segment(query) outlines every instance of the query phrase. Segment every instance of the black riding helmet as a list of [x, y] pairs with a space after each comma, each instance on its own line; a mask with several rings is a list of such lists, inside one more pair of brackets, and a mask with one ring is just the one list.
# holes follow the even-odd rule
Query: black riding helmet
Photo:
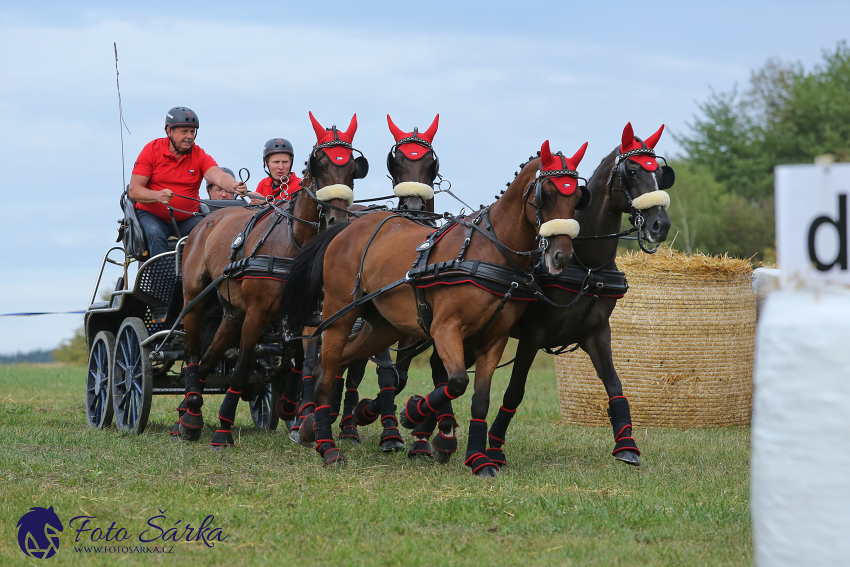
[[266, 162], [266, 160], [270, 155], [278, 153], [284, 153], [288, 154], [294, 158], [294, 152], [291, 144], [288, 140], [281, 138], [275, 138], [267, 141], [264, 146], [263, 155], [263, 161]]
[[[225, 167], [220, 167], [220, 169], [224, 172], [228, 174], [235, 179], [235, 175], [233, 171], [229, 168]], [[206, 181], [206, 185], [207, 189], [211, 185], [209, 181]]]
[[197, 116], [191, 109], [184, 107], [174, 107], [167, 112], [165, 123], [166, 132], [168, 127], [192, 127], [199, 128], [199, 121]]

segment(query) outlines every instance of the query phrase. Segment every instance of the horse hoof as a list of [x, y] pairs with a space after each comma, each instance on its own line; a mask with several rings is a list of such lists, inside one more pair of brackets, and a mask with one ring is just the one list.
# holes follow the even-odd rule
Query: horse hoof
[[294, 442], [300, 445], [311, 449], [314, 445], [314, 443], [303, 440], [299, 430], [293, 430], [290, 434], [290, 439]]
[[232, 445], [225, 445], [227, 444], [221, 445], [214, 445], [210, 444], [210, 450], [213, 452], [219, 452], [223, 451], [229, 447], [232, 447]]
[[449, 452], [445, 452], [437, 450], [435, 450], [433, 454], [436, 461], [440, 464], [447, 464], [450, 460], [453, 453]]
[[180, 426], [180, 433], [179, 437], [181, 440], [193, 442], [197, 441], [200, 439], [202, 432], [202, 428], [190, 428], [181, 423]]
[[410, 397], [404, 405], [399, 413], [399, 422], [405, 429], [414, 429], [421, 421], [417, 423], [410, 419], [408, 415], [408, 408], [412, 403], [412, 407], [418, 407], [419, 401], [423, 399], [421, 396], [415, 395]]
[[496, 477], [498, 474], [498, 469], [494, 466], [485, 466], [480, 469], [476, 472], [474, 474], [479, 477]]
[[179, 420], [174, 423], [171, 429], [168, 433], [169, 437], [174, 440], [180, 440], [181, 429]]
[[427, 438], [421, 438], [415, 440], [411, 448], [408, 453], [408, 458], [411, 460], [423, 460], [432, 461], [434, 456], [432, 447]]
[[400, 452], [404, 450], [404, 443], [395, 439], [389, 439], [380, 443], [380, 450], [385, 453]]
[[330, 468], [345, 468], [347, 465], [347, 460], [340, 450], [337, 448], [333, 448], [326, 451], [323, 457], [323, 466]]
[[640, 466], [640, 460], [639, 456], [635, 451], [629, 450], [624, 450], [618, 452], [614, 455], [615, 459], [623, 462], [629, 465], [634, 466]]
[[315, 414], [311, 412], [304, 420], [299, 430], [300, 436], [303, 441], [311, 442], [315, 441]]

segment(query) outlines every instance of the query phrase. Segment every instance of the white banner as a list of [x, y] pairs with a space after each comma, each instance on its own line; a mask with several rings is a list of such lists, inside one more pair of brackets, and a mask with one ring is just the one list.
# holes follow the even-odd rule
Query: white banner
[[825, 281], [850, 284], [850, 266], [848, 262], [848, 196], [850, 192], [850, 163], [826, 165], [792, 165], [775, 167], [775, 188], [777, 243], [777, 261], [784, 283]]

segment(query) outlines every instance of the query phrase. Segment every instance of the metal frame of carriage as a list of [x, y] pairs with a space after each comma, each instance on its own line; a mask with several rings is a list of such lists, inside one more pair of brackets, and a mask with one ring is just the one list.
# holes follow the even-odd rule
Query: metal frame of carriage
[[[186, 238], [169, 240], [169, 251], [143, 261], [130, 253], [127, 234], [123, 234], [123, 245], [110, 248], [104, 255], [84, 322], [88, 361], [86, 384], [86, 412], [88, 425], [99, 429], [109, 426], [114, 416], [118, 429], [128, 434], [140, 434], [146, 429], [153, 395], [184, 395], [185, 382], [182, 371], [186, 338], [179, 317], [183, 304], [181, 274], [182, 254]], [[253, 369], [248, 379], [256, 394], [249, 403], [255, 427], [268, 431], [276, 429], [279, 419], [273, 408], [279, 394], [272, 384], [274, 375], [290, 365], [284, 337], [269, 330], [255, 349]], [[232, 348], [205, 382], [205, 394], [223, 394], [227, 389], [239, 349]], [[106, 301], [95, 301], [107, 263], [124, 268], [124, 274]], [[132, 285], [126, 285], [127, 267], [136, 260], [141, 263]], [[130, 230], [129, 216], [135, 216], [132, 206], [124, 206], [124, 228]], [[173, 325], [175, 329], [166, 344], [159, 346]], [[213, 201], [205, 201], [206, 207], [218, 205]], [[112, 258], [120, 253], [124, 256], [120, 261]]]

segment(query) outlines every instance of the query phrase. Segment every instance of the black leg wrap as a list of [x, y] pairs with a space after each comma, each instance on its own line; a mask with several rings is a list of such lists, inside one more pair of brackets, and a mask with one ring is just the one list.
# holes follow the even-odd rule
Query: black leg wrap
[[380, 439], [379, 446], [383, 452], [397, 452], [404, 449], [404, 443], [397, 426], [398, 424], [396, 418], [390, 414], [381, 418], [383, 429]]
[[405, 428], [412, 429], [417, 425], [421, 424], [429, 414], [436, 412], [453, 399], [447, 392], [447, 386], [441, 386], [434, 390], [424, 398], [417, 396], [412, 396], [405, 405], [400, 414], [400, 422]]
[[346, 461], [345, 457], [337, 447], [332, 437], [330, 411], [331, 407], [327, 405], [318, 407], [315, 412], [314, 423], [316, 442], [316, 451], [323, 457], [323, 466], [336, 465], [344, 465]]
[[340, 433], [338, 437], [340, 440], [345, 439], [354, 444], [360, 444], [360, 438], [355, 417], [352, 415], [345, 415], [340, 422]]
[[486, 454], [491, 461], [501, 468], [507, 464], [506, 457], [502, 446], [505, 444], [506, 432], [511, 420], [515, 414], [516, 410], [511, 410], [501, 407], [489, 431], [488, 436], [490, 448], [486, 450]]
[[308, 442], [312, 442], [315, 441], [316, 436], [315, 429], [315, 413], [310, 413], [304, 420], [300, 428], [301, 439]]
[[408, 453], [409, 459], [415, 459], [420, 457], [429, 458], [433, 457], [433, 448], [429, 440], [437, 424], [437, 416], [433, 413], [426, 418], [424, 422], [416, 427], [411, 433], [414, 439], [414, 443]]
[[287, 398], [282, 394], [275, 404], [275, 411], [280, 419], [287, 421], [292, 420], [295, 416], [297, 407], [295, 402]]
[[203, 384], [199, 377], [199, 366], [195, 363], [189, 363], [184, 370], [185, 382], [185, 394], [184, 401], [188, 402], [188, 408], [198, 414], [203, 404]]
[[358, 426], [365, 426], [375, 422], [380, 416], [380, 412], [375, 407], [374, 400], [366, 398], [362, 398], [357, 404], [354, 411], [354, 416]]
[[186, 400], [185, 402], [185, 395], [184, 398], [177, 407], [178, 417], [177, 421], [174, 424], [169, 432], [169, 436], [176, 438], [180, 437], [180, 418], [187, 409]]
[[235, 445], [234, 442], [231, 431], [228, 429], [220, 429], [215, 432], [210, 443], [212, 448], [224, 448]]
[[229, 428], [234, 424], [237, 407], [242, 393], [241, 391], [235, 391], [230, 387], [225, 394], [220, 407], [218, 417], [223, 427], [221, 428]]
[[[438, 430], [432, 441], [433, 448], [436, 452], [434, 457], [442, 464], [447, 463], [453, 453], [457, 451], [458, 447], [456, 432], [456, 422], [453, 416], [443, 416], [439, 423], [441, 426]], [[444, 424], [442, 420], [449, 420]], [[448, 428], [449, 432], [443, 431]], [[445, 426], [451, 424], [450, 428]]]
[[[639, 460], [640, 452], [632, 435], [632, 426], [629, 406], [628, 401], [624, 396], [615, 396], [609, 400], [609, 405], [608, 412], [611, 423], [615, 441], [615, 447], [611, 454], [630, 464], [639, 465]], [[629, 451], [635, 453], [634, 457], [625, 453], [618, 456], [618, 454], [624, 451]]]
[[429, 459], [433, 458], [433, 449], [427, 438], [417, 438], [412, 445], [408, 452], [408, 458], [413, 459], [417, 459], [422, 458]]
[[345, 388], [345, 380], [340, 376], [336, 376], [334, 381], [330, 404], [331, 410], [332, 424], [339, 416], [342, 403], [343, 395]]
[[496, 476], [497, 468], [489, 458], [485, 454], [487, 438], [487, 423], [483, 420], [472, 419], [470, 422], [468, 440], [468, 447], [465, 461], [465, 465], [471, 468], [474, 475], [483, 476]]

